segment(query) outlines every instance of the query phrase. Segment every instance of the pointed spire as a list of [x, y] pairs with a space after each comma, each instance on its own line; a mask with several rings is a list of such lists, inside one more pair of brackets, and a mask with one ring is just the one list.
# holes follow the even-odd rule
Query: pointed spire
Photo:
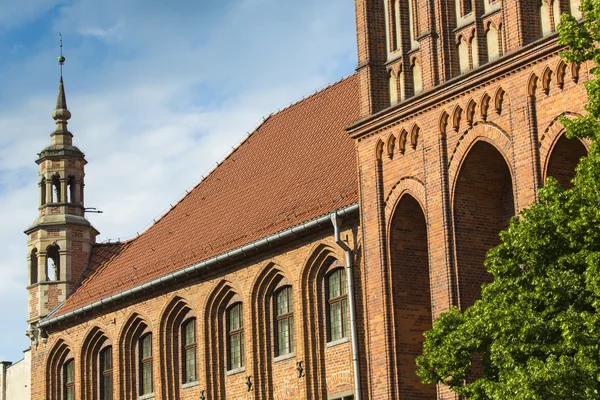
[[65, 92], [64, 87], [63, 78], [61, 74], [58, 90], [58, 94], [56, 106], [56, 110], [67, 110], [67, 105]]

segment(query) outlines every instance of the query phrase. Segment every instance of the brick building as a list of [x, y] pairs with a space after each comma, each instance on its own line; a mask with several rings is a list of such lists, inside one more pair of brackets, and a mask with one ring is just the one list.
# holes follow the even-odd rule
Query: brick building
[[536, 199], [536, 191], [550, 175], [568, 186], [577, 162], [589, 144], [565, 138], [558, 117], [582, 115], [586, 98], [583, 82], [588, 78], [589, 65], [568, 65], [560, 59], [555, 28], [560, 12], [578, 14], [578, 0], [433, 0], [356, 0], [358, 62], [357, 73], [269, 117], [203, 181], [142, 235], [122, 243], [95, 244], [96, 231], [84, 217], [84, 154], [74, 145], [67, 124], [70, 116], [61, 79], [51, 145], [39, 154], [40, 215], [28, 230], [29, 300], [33, 399], [455, 399], [444, 387], [421, 384], [414, 373], [424, 331], [431, 328], [433, 319], [452, 306], [467, 307], [480, 295], [480, 285], [490, 279], [482, 265], [486, 250], [498, 243], [498, 232], [508, 225], [509, 218]]

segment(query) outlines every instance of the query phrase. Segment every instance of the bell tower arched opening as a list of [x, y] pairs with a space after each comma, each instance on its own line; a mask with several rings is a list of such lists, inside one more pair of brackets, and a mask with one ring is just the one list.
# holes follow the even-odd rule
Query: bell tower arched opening
[[493, 145], [483, 141], [478, 141], [470, 150], [460, 169], [455, 188], [453, 207], [456, 244], [456, 255], [458, 274], [458, 288], [461, 310], [471, 306], [480, 296], [482, 284], [490, 281], [491, 277], [484, 267], [484, 260], [488, 250], [499, 244], [499, 232], [507, 227], [515, 211], [512, 178], [509, 168], [503, 156]]
[[47, 247], [46, 252], [46, 281], [56, 281], [60, 280], [60, 264], [59, 245], [54, 244]]
[[412, 196], [405, 194], [400, 200], [393, 215], [390, 230], [390, 255], [393, 285], [395, 322], [396, 328], [397, 346], [396, 350], [400, 385], [400, 398], [409, 400], [436, 399], [436, 386], [422, 384], [416, 373], [417, 368], [415, 360], [417, 356], [421, 354], [424, 340], [423, 333], [432, 328], [431, 294], [430, 283], [427, 226], [425, 216], [419, 203]]

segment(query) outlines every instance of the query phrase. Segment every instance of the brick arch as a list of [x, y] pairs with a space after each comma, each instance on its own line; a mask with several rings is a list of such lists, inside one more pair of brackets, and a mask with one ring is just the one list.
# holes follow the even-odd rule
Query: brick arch
[[326, 322], [324, 312], [325, 301], [324, 280], [327, 268], [334, 263], [342, 264], [343, 257], [334, 246], [326, 243], [319, 243], [311, 251], [304, 265], [300, 281], [300, 286], [305, 289], [302, 293], [302, 308], [306, 323], [303, 324], [304, 360], [306, 371], [305, 385], [307, 398], [316, 399], [327, 398], [327, 389], [325, 355], [325, 347], [327, 339], [325, 328]]
[[[100, 385], [99, 378], [101, 372], [98, 367], [99, 365], [99, 355], [102, 348], [112, 344], [108, 337], [103, 329], [97, 326], [92, 326], [87, 332], [82, 343], [81, 356], [80, 358], [82, 366], [80, 369], [81, 395], [82, 399], [100, 398], [99, 389]], [[113, 374], [113, 386], [114, 384], [114, 373]], [[114, 348], [112, 354], [114, 357]]]
[[[515, 177], [512, 168], [511, 157], [508, 155], [512, 154], [512, 145], [509, 137], [507, 133], [497, 125], [489, 122], [476, 122], [472, 128], [466, 130], [459, 139], [457, 144], [449, 156], [448, 175], [451, 189], [455, 187], [456, 179], [459, 171], [470, 149], [479, 141], [486, 141], [495, 147], [502, 155], [511, 172], [511, 176]], [[453, 201], [453, 196], [451, 193], [451, 201]]]
[[[226, 362], [225, 331], [225, 327], [223, 322], [226, 309], [229, 303], [236, 295], [241, 297], [244, 303], [244, 298], [238, 288], [231, 281], [225, 280], [221, 280], [215, 286], [207, 298], [204, 310], [204, 341], [205, 359], [206, 389], [208, 398], [225, 398], [225, 371], [227, 366]], [[245, 313], [246, 309], [244, 304], [243, 310]]]
[[410, 142], [412, 149], [416, 149], [418, 142], [418, 138], [421, 131], [421, 129], [418, 123], [414, 123], [411, 129], [410, 138]]
[[[455, 245], [456, 269], [458, 288], [459, 305], [462, 310], [473, 304], [480, 297], [481, 284], [489, 282], [491, 277], [484, 268], [484, 261], [487, 251], [499, 243], [498, 233], [507, 227], [510, 220], [515, 213], [514, 175], [507, 160], [507, 148], [503, 149], [496, 144], [500, 141], [481, 135], [476, 135], [467, 144], [463, 153], [455, 160], [451, 186], [451, 206], [453, 221]], [[503, 138], [508, 138], [498, 133]]]
[[416, 356], [422, 353], [423, 333], [432, 328], [432, 304], [430, 278], [428, 228], [425, 203], [413, 195], [424, 189], [419, 183], [405, 184], [404, 190], [398, 189], [398, 195], [389, 222], [388, 239], [388, 253], [391, 279], [390, 296], [392, 302], [394, 339], [393, 344], [397, 367], [396, 367], [399, 392], [414, 398], [436, 400], [436, 385], [423, 385], [416, 374]]
[[403, 195], [408, 194], [415, 198], [420, 204], [423, 210], [427, 210], [426, 203], [426, 190], [423, 182], [417, 178], [412, 176], [407, 176], [402, 178], [392, 187], [385, 200], [385, 211], [386, 221], [388, 221], [388, 233], [389, 231], [389, 224], [400, 199]]
[[[252, 324], [253, 328], [253, 346], [256, 356], [253, 373], [255, 378], [255, 397], [263, 399], [273, 399], [275, 389], [272, 378], [273, 372], [273, 361], [275, 354], [273, 350], [276, 342], [273, 334], [275, 330], [273, 320], [275, 313], [273, 295], [279, 284], [286, 282], [292, 285], [293, 299], [297, 298], [298, 288], [293, 283], [288, 269], [279, 264], [270, 261], [263, 267], [253, 283], [251, 293], [251, 304], [253, 312]], [[294, 300], [294, 313], [298, 313], [298, 308]], [[296, 393], [291, 397], [298, 397]], [[296, 384], [293, 389], [297, 389]]]
[[546, 65], [541, 75], [541, 79], [542, 89], [545, 94], [548, 95], [550, 90], [550, 86], [552, 79], [553, 71], [550, 67], [549, 65]]
[[374, 155], [376, 160], [381, 161], [382, 162], [385, 145], [384, 141], [380, 138], [377, 141], [377, 142], [374, 149]]
[[[565, 129], [559, 119], [560, 116], [564, 116], [570, 119], [580, 117], [581, 114], [569, 111], [565, 111], [551, 121], [540, 138], [539, 145], [540, 158], [542, 160], [542, 175], [544, 182], [549, 175], [553, 175], [563, 187], [569, 187], [574, 174], [575, 167], [579, 158], [589, 151], [590, 141], [574, 138], [570, 140], [565, 137]], [[551, 169], [555, 173], [550, 173]]]
[[[152, 328], [149, 322], [149, 319], [145, 318], [138, 312], [133, 312], [128, 318], [123, 326], [119, 335], [118, 343], [119, 349], [119, 387], [121, 395], [120, 399], [133, 400], [138, 399], [139, 381], [139, 376], [137, 368], [138, 361], [136, 356], [137, 352], [136, 350], [138, 341], [143, 334], [149, 331], [152, 332]], [[152, 339], [152, 352], [154, 357], [155, 352], [155, 348], [154, 344], [155, 338], [153, 334]]]
[[486, 92], [484, 92], [480, 100], [479, 113], [480, 111], [480, 118], [484, 121], [486, 121], [488, 116], [489, 107], [491, 100], [491, 96]]
[[403, 127], [400, 131], [398, 137], [398, 148], [400, 153], [404, 155], [406, 148], [406, 142], [408, 135], [408, 131]]
[[563, 59], [559, 59], [555, 69], [556, 71], [556, 76], [557, 84], [561, 90], [562, 88], [563, 90], [566, 71], [567, 65]]
[[[71, 349], [73, 348], [64, 338], [57, 341], [49, 352], [46, 362], [46, 399], [59, 399], [63, 397], [63, 393], [61, 385], [62, 379], [62, 368], [66, 360], [75, 355]], [[78, 360], [74, 359], [75, 365], [74, 371], [77, 371]]]
[[[183, 322], [195, 316], [189, 301], [178, 295], [174, 295], [167, 303], [161, 313], [159, 328], [159, 339], [161, 382], [161, 392], [164, 399], [179, 399], [181, 383], [183, 383], [182, 377], [181, 328]], [[197, 337], [198, 325], [196, 325], [196, 339]], [[196, 372], [197, 370], [197, 358], [196, 356]]]
[[394, 151], [396, 143], [396, 138], [394, 134], [390, 133], [386, 141], [386, 152], [388, 159], [392, 159], [394, 155]]

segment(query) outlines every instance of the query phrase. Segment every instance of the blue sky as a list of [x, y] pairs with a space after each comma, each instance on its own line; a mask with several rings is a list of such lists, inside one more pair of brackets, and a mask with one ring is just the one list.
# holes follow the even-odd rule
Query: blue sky
[[129, 238], [140, 232], [201, 178], [234, 146], [267, 115], [347, 75], [356, 68], [356, 39], [353, 2], [349, 0], [211, 0], [29, 0], [20, 2], [4, 2], [0, 8], [0, 83], [0, 194], [1, 210], [0, 239], [4, 244], [4, 255], [0, 260], [0, 322], [0, 360], [18, 361], [29, 344], [24, 334], [26, 327], [26, 237], [22, 232], [35, 220], [37, 209], [37, 177], [36, 154], [49, 143], [54, 124], [51, 115], [55, 102], [59, 73], [57, 62], [59, 32], [63, 33], [66, 62], [64, 72], [68, 106], [73, 115], [69, 125], [75, 143], [86, 155], [86, 206], [102, 209], [105, 213], [88, 217], [101, 233], [97, 241]]

